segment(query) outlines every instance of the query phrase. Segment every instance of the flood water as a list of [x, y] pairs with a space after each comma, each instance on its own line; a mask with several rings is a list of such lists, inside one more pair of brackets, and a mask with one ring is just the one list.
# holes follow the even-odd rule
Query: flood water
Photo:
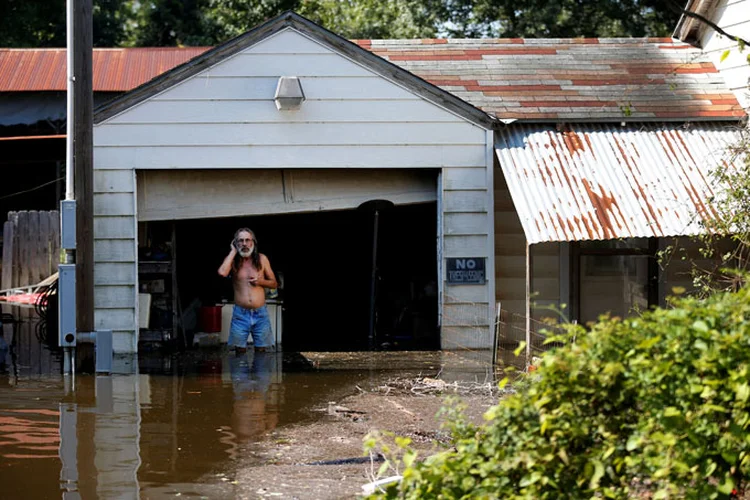
[[386, 363], [363, 363], [364, 357], [342, 358], [327, 365], [295, 353], [252, 353], [237, 355], [224, 349], [202, 350], [167, 356], [157, 352], [143, 354], [138, 358], [116, 358], [115, 373], [104, 377], [90, 374], [62, 375], [60, 356], [33, 339], [17, 338], [12, 350], [0, 350], [0, 499], [31, 498], [172, 498], [183, 496], [214, 498], [233, 498], [235, 471], [260, 463], [255, 451], [258, 441], [280, 427], [321, 418], [320, 408], [353, 392], [353, 383], [364, 385], [382, 375], [384, 369], [435, 376], [441, 369], [438, 353], [425, 353], [407, 359], [402, 365], [388, 361], [387, 353], [378, 353]]

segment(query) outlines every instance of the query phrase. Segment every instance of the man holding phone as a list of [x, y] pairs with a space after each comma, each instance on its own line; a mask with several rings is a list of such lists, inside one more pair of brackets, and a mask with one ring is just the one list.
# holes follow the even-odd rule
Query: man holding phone
[[228, 346], [234, 346], [236, 353], [245, 353], [249, 335], [253, 335], [253, 342], [256, 350], [263, 351], [273, 347], [273, 333], [265, 302], [265, 288], [277, 288], [278, 284], [267, 256], [259, 253], [256, 236], [249, 228], [242, 228], [236, 231], [229, 253], [218, 270], [218, 274], [224, 277], [232, 276], [234, 292], [234, 307], [228, 341]]

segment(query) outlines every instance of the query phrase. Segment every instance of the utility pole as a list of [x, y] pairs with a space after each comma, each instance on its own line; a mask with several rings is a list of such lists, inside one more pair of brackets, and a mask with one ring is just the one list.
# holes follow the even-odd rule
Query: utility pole
[[[95, 341], [93, 282], [93, 85], [92, 52], [93, 43], [92, 0], [66, 0], [67, 34], [67, 108], [66, 141], [66, 192], [60, 208], [61, 220], [61, 248], [66, 252], [58, 268], [59, 276], [58, 286], [59, 318], [58, 343], [64, 350], [63, 373], [72, 376], [75, 372], [75, 350], [78, 340]], [[103, 335], [103, 356], [97, 355], [97, 371], [111, 371], [111, 331]], [[66, 377], [66, 383], [72, 380]]]
[[93, 268], [94, 264], [93, 241], [93, 63], [92, 59], [93, 39], [92, 0], [67, 0], [74, 2], [73, 19], [74, 94], [74, 128], [73, 132], [76, 211], [76, 314], [77, 332], [92, 332], [96, 329], [94, 323]]

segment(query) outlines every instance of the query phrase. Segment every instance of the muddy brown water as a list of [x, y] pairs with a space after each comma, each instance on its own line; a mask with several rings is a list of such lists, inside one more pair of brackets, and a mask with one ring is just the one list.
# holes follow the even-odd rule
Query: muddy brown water
[[[235, 498], [237, 491], [237, 472], [257, 464], [256, 447], [270, 432], [289, 425], [315, 421], [323, 416], [321, 408], [361, 387], [372, 385], [385, 376], [438, 376], [446, 371], [441, 353], [310, 353], [249, 353], [239, 356], [224, 349], [192, 351], [178, 355], [144, 354], [139, 359], [117, 358], [113, 375], [77, 374], [73, 377], [61, 375], [59, 355], [30, 341], [25, 345], [19, 342], [11, 352], [0, 350], [0, 499], [85, 498], [173, 498], [180, 496], [211, 498]], [[454, 367], [452, 373], [480, 377], [474, 366]]]

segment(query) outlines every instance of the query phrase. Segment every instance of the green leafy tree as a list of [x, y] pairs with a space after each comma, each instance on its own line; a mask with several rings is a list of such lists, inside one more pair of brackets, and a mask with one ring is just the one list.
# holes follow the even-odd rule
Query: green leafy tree
[[330, 30], [346, 38], [358, 39], [411, 38], [431, 38], [436, 36], [438, 25], [446, 14], [445, 6], [441, 1], [388, 0], [306, 0], [301, 3], [299, 12]]
[[[43, 0], [5, 0], [0, 3], [0, 47], [64, 47], [66, 43], [66, 2], [62, 0], [55, 1]], [[124, 25], [128, 13], [126, 4], [116, 0], [93, 0], [93, 37], [95, 46], [108, 47], [119, 45], [124, 39]]]
[[234, 37], [287, 10], [293, 10], [332, 31], [346, 38], [401, 38], [432, 37], [436, 36], [436, 29], [444, 12], [441, 0], [429, 0], [425, 2], [410, 0], [277, 0], [267, 2], [256, 2], [252, 0], [209, 0], [209, 4], [205, 12], [205, 17], [212, 36], [217, 42]]
[[212, 26], [206, 15], [210, 0], [145, 0], [129, 2], [129, 14], [126, 26], [126, 44], [133, 46], [193, 46], [212, 45], [218, 42], [212, 37], [213, 31]]
[[670, 36], [680, 15], [665, 7], [661, 0], [600, 0], [595, 2], [579, 0], [560, 0], [553, 2], [542, 0], [452, 0], [449, 9], [453, 14], [448, 29], [449, 34], [469, 37], [483, 36], [545, 38]]
[[47, 0], [6, 0], [0, 3], [0, 46], [9, 47], [56, 47], [65, 45], [66, 25], [65, 2], [51, 2]]

